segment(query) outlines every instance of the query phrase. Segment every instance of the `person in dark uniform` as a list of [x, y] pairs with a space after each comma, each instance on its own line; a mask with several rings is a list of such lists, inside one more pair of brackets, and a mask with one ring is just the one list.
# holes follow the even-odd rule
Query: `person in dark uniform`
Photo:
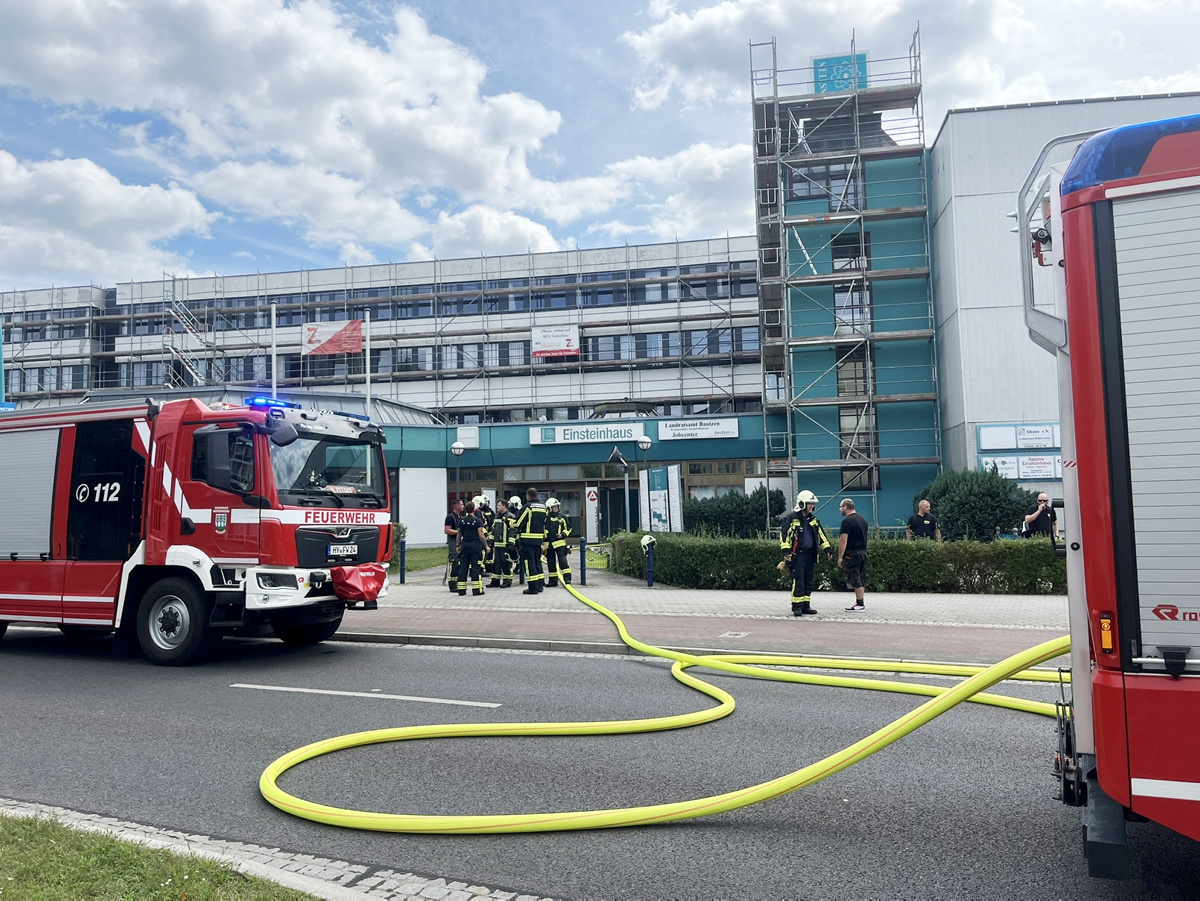
[[569, 561], [569, 548], [567, 540], [572, 533], [567, 518], [560, 513], [560, 504], [556, 497], [547, 500], [548, 513], [547, 524], [547, 540], [549, 547], [547, 552], [548, 572], [547, 584], [554, 587], [560, 579], [565, 584], [571, 584], [572, 576]]
[[456, 499], [451, 504], [450, 511], [445, 520], [444, 527], [444, 532], [447, 537], [448, 555], [448, 577], [449, 589], [452, 593], [457, 591], [458, 577], [458, 545], [461, 526], [461, 518], [463, 511], [462, 500]]
[[840, 503], [840, 509], [844, 517], [839, 532], [838, 565], [844, 572], [847, 585], [855, 591], [856, 603], [847, 608], [848, 611], [865, 611], [865, 579], [867, 559], [867, 542], [868, 524], [866, 519], [855, 511], [855, 502], [847, 497]]
[[469, 502], [466, 506], [461, 522], [459, 546], [459, 570], [457, 583], [459, 596], [465, 596], [468, 582], [471, 586], [473, 595], [483, 595], [482, 564], [487, 547], [485, 527], [482, 517], [476, 510], [473, 502]]
[[813, 615], [818, 613], [811, 605], [811, 594], [813, 587], [815, 564], [819, 553], [830, 553], [832, 545], [814, 513], [818, 498], [812, 491], [804, 490], [798, 493], [793, 513], [784, 526], [781, 541], [781, 547], [792, 577], [791, 608], [794, 616]]
[[511, 587], [514, 574], [518, 564], [517, 533], [515, 526], [521, 507], [520, 498], [515, 495], [509, 498], [507, 515], [508, 519], [507, 536], [506, 563], [505, 574], [502, 578], [501, 587]]
[[929, 500], [923, 499], [918, 502], [917, 511], [908, 521], [906, 533], [907, 540], [913, 540], [917, 538], [925, 538], [937, 541], [942, 541], [940, 529], [937, 519], [931, 512], [931, 506]]
[[[507, 502], [501, 497], [497, 501], [495, 514], [489, 534], [489, 540], [491, 544], [491, 551], [487, 570], [491, 577], [488, 587], [511, 587], [511, 563], [508, 557], [508, 549], [509, 527], [512, 521], [507, 512]], [[505, 586], [502, 580], [507, 572], [509, 586]]]
[[548, 512], [545, 506], [537, 500], [537, 489], [529, 488], [526, 493], [526, 503], [514, 526], [517, 536], [518, 555], [527, 586], [523, 594], [537, 594], [544, 590], [544, 577], [542, 565], [542, 546], [546, 536], [546, 521]]

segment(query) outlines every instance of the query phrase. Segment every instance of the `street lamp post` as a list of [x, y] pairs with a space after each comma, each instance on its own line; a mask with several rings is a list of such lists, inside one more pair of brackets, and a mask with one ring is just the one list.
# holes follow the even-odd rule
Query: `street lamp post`
[[461, 457], [465, 449], [465, 445], [459, 441], [455, 441], [451, 446], [451, 453], [455, 456], [456, 470], [456, 490], [455, 499], [456, 501], [461, 497], [460, 463]]
[[[643, 459], [652, 445], [652, 440], [649, 436], [643, 435], [637, 439], [636, 444], [641, 453], [638, 456], [639, 469]], [[641, 508], [640, 501], [639, 503], [639, 511]], [[640, 520], [639, 514], [639, 525], [641, 525]], [[628, 501], [628, 491], [627, 493], [627, 503]], [[640, 485], [640, 476], [639, 478], [639, 487]]]

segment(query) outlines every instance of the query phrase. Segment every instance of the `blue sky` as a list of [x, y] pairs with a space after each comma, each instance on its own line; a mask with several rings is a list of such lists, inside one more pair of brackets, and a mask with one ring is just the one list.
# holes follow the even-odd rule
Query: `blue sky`
[[113, 283], [176, 274], [225, 274], [612, 245], [752, 232], [748, 42], [778, 40], [781, 67], [803, 67], [815, 55], [848, 51], [851, 36], [873, 59], [904, 56], [920, 22], [927, 140], [933, 140], [947, 108], [1084, 97], [1200, 90], [1195, 34], [1200, 33], [1200, 4], [1183, 0], [1084, 2], [872, 0], [851, 4], [822, 0], [607, 0], [597, 3], [538, 0], [444, 0], [403, 4], [382, 0], [0, 0], [0, 289]]

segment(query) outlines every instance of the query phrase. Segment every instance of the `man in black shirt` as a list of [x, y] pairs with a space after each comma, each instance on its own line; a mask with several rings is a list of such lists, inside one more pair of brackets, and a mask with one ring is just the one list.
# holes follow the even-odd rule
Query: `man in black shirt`
[[939, 526], [936, 517], [930, 512], [931, 506], [929, 500], [923, 499], [918, 502], [917, 513], [909, 519], [907, 527], [907, 539], [912, 540], [916, 538], [925, 538], [938, 541], [942, 540]]
[[1048, 494], [1041, 492], [1038, 496], [1036, 506], [1030, 508], [1024, 518], [1026, 537], [1050, 537], [1052, 533], [1056, 540], [1059, 536], [1059, 532], [1055, 510], [1050, 506]]
[[457, 593], [458, 585], [458, 549], [459, 535], [461, 528], [461, 518], [463, 511], [463, 502], [459, 499], [455, 499], [451, 505], [450, 512], [447, 516], [444, 523], [444, 532], [447, 537], [448, 553], [448, 572], [449, 590]]
[[838, 566], [843, 569], [848, 587], [854, 590], [856, 600], [855, 604], [847, 608], [848, 611], [864, 611], [865, 576], [867, 557], [867, 538], [868, 524], [864, 517], [855, 511], [855, 502], [847, 497], [839, 505], [844, 518], [840, 526], [838, 556]]

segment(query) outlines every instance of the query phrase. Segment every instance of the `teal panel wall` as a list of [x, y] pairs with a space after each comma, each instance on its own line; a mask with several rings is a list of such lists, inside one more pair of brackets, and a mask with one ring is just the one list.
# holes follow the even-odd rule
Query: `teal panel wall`
[[881, 458], [937, 457], [936, 415], [934, 401], [878, 404], [876, 414], [879, 437], [879, 453]]
[[877, 332], [902, 331], [932, 328], [928, 279], [898, 279], [873, 282], [871, 296], [873, 324], [873, 330]]
[[834, 295], [832, 286], [812, 286], [802, 289], [788, 288], [788, 314], [789, 336], [795, 338], [825, 336], [832, 334], [834, 327]]
[[793, 450], [795, 458], [802, 462], [812, 462], [834, 460], [840, 459], [838, 433], [838, 412], [836, 406], [797, 409], [792, 412], [793, 436]]
[[789, 363], [793, 376], [793, 390], [800, 396], [806, 398], [833, 398], [837, 396], [836, 351], [827, 347], [793, 349], [789, 353]]
[[904, 158], [864, 161], [864, 171], [867, 205], [868, 209], [882, 209], [906, 206], [925, 205], [925, 169], [922, 155]]
[[864, 227], [868, 234], [871, 271], [928, 267], [929, 263], [926, 245], [925, 225], [922, 217], [906, 218], [867, 222]]
[[915, 340], [878, 342], [874, 345], [876, 389], [877, 395], [894, 395], [928, 393], [934, 390], [932, 342], [924, 339]]

